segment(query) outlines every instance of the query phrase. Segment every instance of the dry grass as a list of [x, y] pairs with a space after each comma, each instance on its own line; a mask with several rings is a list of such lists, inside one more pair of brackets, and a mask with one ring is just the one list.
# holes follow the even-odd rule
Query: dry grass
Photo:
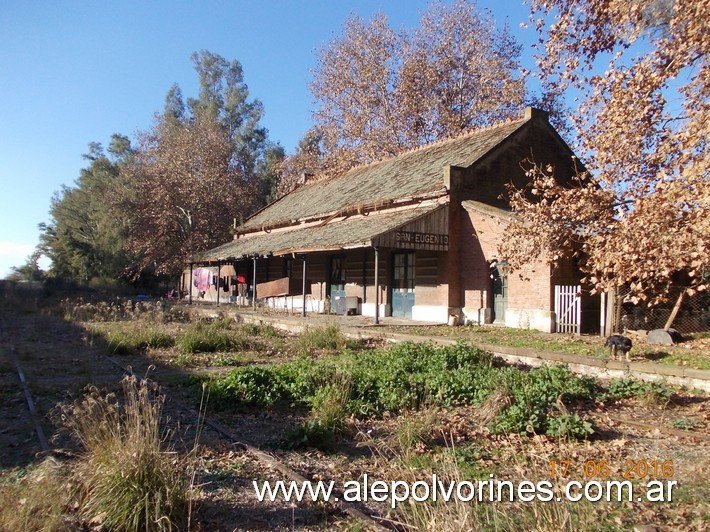
[[420, 451], [430, 444], [433, 439], [436, 426], [438, 420], [439, 412], [437, 408], [430, 406], [416, 412], [409, 412], [400, 416], [393, 431], [396, 442], [398, 452], [405, 457], [409, 456], [414, 452]]
[[63, 409], [63, 421], [82, 445], [84, 452], [75, 469], [75, 474], [79, 515], [85, 522], [99, 524], [108, 529], [135, 530], [168, 530], [184, 527], [187, 518], [190, 491], [185, 472], [189, 468], [166, 443], [168, 435], [162, 430], [161, 415], [164, 398], [152, 384], [127, 376], [123, 381], [124, 404], [120, 404], [114, 394], [103, 395], [93, 388], [81, 401]]
[[[502, 490], [504, 502], [492, 502], [488, 500], [488, 490], [486, 487], [482, 502], [477, 501], [478, 493], [470, 503], [458, 499], [455, 488], [448, 502], [439, 496], [436, 501], [417, 502], [411, 499], [398, 505], [396, 512], [397, 519], [405, 529], [414, 530], [453, 532], [473, 530], [492, 530], [517, 531], [521, 530], [560, 531], [587, 530], [593, 527], [594, 517], [591, 505], [584, 502], [554, 501], [508, 502], [508, 488]], [[393, 462], [397, 464], [391, 471], [391, 479], [402, 480], [413, 486], [416, 481], [431, 482], [432, 474], [436, 473], [438, 479], [444, 485], [472, 482], [476, 486], [476, 479], [468, 478], [463, 472], [452, 443], [447, 452], [442, 453], [431, 468], [414, 467], [403, 455]], [[521, 461], [513, 465], [516, 470], [514, 486], [523, 479], [536, 482], [542, 479], [531, 477], [529, 467]], [[462, 488], [464, 498], [471, 494], [467, 488]], [[552, 490], [559, 492], [561, 486], [555, 485]]]
[[307, 327], [299, 337], [296, 342], [297, 351], [309, 354], [315, 351], [327, 350], [334, 351], [338, 351], [347, 347], [351, 343], [343, 333], [339, 325], [334, 323], [330, 323], [322, 326]]
[[478, 421], [482, 426], [486, 426], [490, 423], [507, 408], [513, 404], [513, 397], [511, 391], [507, 386], [503, 385], [493, 391], [475, 412]]
[[67, 468], [52, 458], [47, 458], [24, 474], [19, 475], [12, 479], [5, 477], [0, 485], [0, 530], [15, 531], [63, 531], [74, 528], [71, 521], [65, 517], [71, 502], [71, 485], [67, 478]]

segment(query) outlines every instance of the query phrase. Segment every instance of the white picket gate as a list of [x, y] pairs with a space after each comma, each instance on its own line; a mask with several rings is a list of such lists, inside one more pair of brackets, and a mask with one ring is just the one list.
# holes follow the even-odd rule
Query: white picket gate
[[556, 325], [556, 332], [561, 333], [570, 333], [581, 334], [581, 286], [555, 285], [555, 303]]

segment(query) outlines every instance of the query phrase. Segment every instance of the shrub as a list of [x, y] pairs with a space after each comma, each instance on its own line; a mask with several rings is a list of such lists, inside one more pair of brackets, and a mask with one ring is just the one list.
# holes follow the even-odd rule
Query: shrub
[[324, 326], [311, 327], [307, 327], [303, 333], [298, 337], [297, 344], [298, 351], [308, 353], [315, 350], [321, 350], [326, 349], [335, 351], [343, 349], [348, 345], [348, 341], [337, 324], [329, 324]]
[[148, 327], [141, 327], [137, 328], [120, 328], [116, 330], [109, 331], [106, 335], [107, 349], [109, 354], [131, 354], [147, 348], [160, 348], [171, 347], [174, 343], [174, 338], [168, 334], [154, 328]]
[[594, 380], [588, 378], [575, 376], [565, 365], [547, 365], [525, 372], [508, 367], [499, 373], [502, 383], [510, 391], [512, 404], [497, 416], [492, 428], [495, 432], [504, 433], [515, 432], [548, 433], [550, 421], [559, 410], [558, 403], [580, 399], [593, 399], [595, 390]]
[[548, 423], [547, 434], [561, 439], [567, 441], [573, 441], [585, 439], [594, 432], [591, 423], [579, 417], [579, 415], [566, 413], [556, 417], [552, 417]]
[[217, 321], [208, 324], [201, 322], [196, 322], [190, 325], [180, 336], [178, 340], [178, 349], [183, 353], [215, 352], [228, 351], [234, 347], [235, 343], [232, 338], [232, 334], [228, 327], [221, 321]]
[[120, 405], [113, 394], [103, 396], [94, 388], [79, 402], [70, 407], [65, 407], [62, 415], [66, 425], [84, 448], [84, 453], [77, 467], [75, 478], [80, 500], [79, 513], [87, 522], [101, 516], [102, 527], [112, 530], [162, 530], [181, 526], [187, 513], [188, 487], [184, 471], [186, 464], [177, 458], [170, 448], [162, 449], [167, 436], [161, 429], [161, 414], [163, 398], [154, 387], [133, 377], [126, 377], [123, 381], [125, 404]]
[[661, 405], [669, 402], [674, 391], [663, 382], [650, 382], [642, 381], [630, 378], [612, 380], [609, 384], [608, 391], [603, 398], [606, 399], [622, 399], [634, 397], [649, 405]]
[[333, 430], [325, 425], [321, 420], [315, 419], [310, 419], [305, 422], [298, 425], [292, 429], [288, 430], [284, 435], [282, 443], [284, 447], [294, 449], [311, 447], [324, 450], [330, 449], [334, 442], [335, 436]]

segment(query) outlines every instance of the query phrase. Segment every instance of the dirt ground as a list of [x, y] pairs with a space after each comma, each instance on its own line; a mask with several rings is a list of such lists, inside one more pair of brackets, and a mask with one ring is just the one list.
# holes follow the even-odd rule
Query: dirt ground
[[[647, 405], [636, 399], [576, 406], [595, 423], [596, 434], [588, 441], [567, 444], [544, 436], [494, 435], [478, 421], [472, 408], [464, 407], [437, 410], [430, 441], [417, 446], [405, 458], [415, 471], [430, 471], [452, 447], [465, 459], [471, 477], [493, 475], [497, 478], [517, 481], [550, 478], [550, 461], [569, 465], [569, 478], [585, 479], [585, 464], [607, 461], [613, 478], [620, 478], [631, 463], [671, 460], [679, 488], [672, 503], [598, 503], [576, 529], [625, 528], [643, 524], [658, 530], [708, 529], [710, 416], [707, 397], [687, 391], [677, 393], [670, 403]], [[50, 414], [59, 403], [79, 396], [87, 385], [118, 390], [121, 372], [109, 359], [105, 345], [81, 322], [70, 322], [41, 308], [33, 309], [5, 305], [0, 308], [0, 449], [0, 475], [6, 476], [37, 461], [42, 455], [33, 417], [29, 413], [17, 370], [17, 363], [24, 374], [37, 409], [39, 421], [54, 454], [63, 458], [75, 452], [53, 422]], [[360, 529], [367, 528], [332, 505], [257, 501], [251, 481], [288, 480], [283, 474], [264, 463], [242, 445], [205, 426], [200, 439], [199, 497], [196, 530]], [[366, 472], [370, 478], [393, 479], [398, 473], [393, 433], [402, 416], [386, 416], [376, 419], [348, 421], [349, 433], [327, 451], [311, 449], [291, 450], [279, 444], [285, 431], [303, 420], [307, 413], [296, 408], [211, 411], [208, 405], [207, 415], [243, 441], [269, 453], [272, 457], [308, 479], [343, 482], [360, 479]], [[191, 375], [226, 372], [234, 365], [288, 360], [288, 348], [248, 356], [236, 353], [231, 364], [214, 366], [209, 356], [193, 359], [187, 365], [173, 349], [168, 348], [112, 357], [123, 366], [130, 366], [137, 375], [148, 375], [162, 385], [167, 396], [167, 413], [186, 449], [191, 446], [198, 421], [195, 411], [199, 400]], [[401, 519], [384, 504], [369, 503], [361, 508], [388, 527]], [[285, 346], [291, 340], [284, 336], [278, 345]]]

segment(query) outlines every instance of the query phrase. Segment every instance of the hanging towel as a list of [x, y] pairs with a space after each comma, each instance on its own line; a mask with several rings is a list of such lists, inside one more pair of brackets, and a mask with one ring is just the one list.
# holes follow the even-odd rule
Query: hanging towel
[[213, 276], [212, 272], [208, 269], [204, 268], [200, 268], [194, 271], [196, 277], [197, 283], [197, 287], [200, 292], [207, 292], [213, 282]]

